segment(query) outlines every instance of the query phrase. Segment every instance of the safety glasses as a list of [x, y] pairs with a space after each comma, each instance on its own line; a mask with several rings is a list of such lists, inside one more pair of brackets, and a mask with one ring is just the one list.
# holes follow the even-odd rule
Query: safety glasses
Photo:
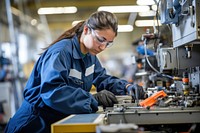
[[91, 31], [92, 35], [97, 43], [101, 45], [106, 45], [106, 48], [111, 47], [113, 45], [113, 41], [111, 42], [106, 41], [104, 38], [100, 38], [99, 36], [94, 29], [92, 29], [88, 24], [89, 29], [91, 29]]

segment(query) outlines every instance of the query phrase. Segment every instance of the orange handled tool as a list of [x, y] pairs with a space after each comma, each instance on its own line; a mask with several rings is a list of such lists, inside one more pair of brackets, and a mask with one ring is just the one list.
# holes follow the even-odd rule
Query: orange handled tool
[[163, 90], [161, 91], [159, 91], [153, 94], [153, 95], [146, 99], [140, 102], [139, 105], [143, 107], [150, 107], [156, 103], [158, 98], [166, 97], [167, 95]]

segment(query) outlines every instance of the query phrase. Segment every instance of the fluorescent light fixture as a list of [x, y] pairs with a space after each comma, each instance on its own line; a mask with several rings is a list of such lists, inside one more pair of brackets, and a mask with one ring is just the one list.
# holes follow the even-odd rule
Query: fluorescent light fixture
[[77, 8], [73, 6], [69, 7], [53, 7], [39, 8], [38, 10], [38, 14], [61, 14], [76, 13], [77, 12]]
[[156, 12], [152, 10], [151, 10], [147, 12], [141, 12], [137, 13], [140, 14], [138, 15], [142, 17], [155, 16], [156, 14]]
[[27, 36], [24, 34], [19, 34], [18, 38], [19, 36], [19, 62], [23, 64], [27, 62], [28, 60], [28, 43]]
[[32, 19], [31, 21], [31, 25], [35, 26], [37, 24], [37, 20], [36, 19]]
[[[129, 32], [133, 31], [133, 26], [131, 25], [118, 25], [118, 32]], [[74, 26], [80, 22], [84, 20], [77, 20], [72, 22], [72, 26]]]
[[16, 15], [17, 16], [19, 16], [21, 13], [19, 10], [13, 7], [11, 7], [12, 13]]
[[118, 32], [132, 32], [133, 30], [133, 26], [131, 25], [118, 25]]
[[[135, 23], [136, 26], [139, 27], [145, 27], [158, 26], [157, 21], [157, 20], [136, 20]], [[158, 20], [159, 26], [160, 24], [161, 26], [160, 20]]]
[[155, 4], [154, 0], [138, 0], [136, 1], [137, 5], [154, 5]]
[[138, 12], [145, 12], [150, 10], [150, 7], [148, 6], [102, 6], [98, 8], [98, 11], [103, 11], [101, 10], [106, 11], [108, 11], [114, 13], [123, 13]]
[[153, 5], [151, 6], [152, 10], [157, 11], [157, 5]]

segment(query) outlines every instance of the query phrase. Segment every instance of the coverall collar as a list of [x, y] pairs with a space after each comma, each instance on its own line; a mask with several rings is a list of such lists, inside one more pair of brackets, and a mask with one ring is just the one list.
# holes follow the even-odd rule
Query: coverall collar
[[74, 45], [73, 50], [73, 57], [76, 59], [81, 59], [82, 57], [80, 47], [80, 43], [79, 43], [77, 35], [75, 35], [72, 39], [73, 47]]

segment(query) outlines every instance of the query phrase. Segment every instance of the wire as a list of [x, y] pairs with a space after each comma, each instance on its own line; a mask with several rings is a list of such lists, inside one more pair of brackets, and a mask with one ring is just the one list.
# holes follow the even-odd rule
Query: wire
[[147, 46], [146, 45], [147, 41], [146, 43], [147, 39], [145, 37], [144, 44], [145, 54], [145, 58], [150, 67], [156, 72], [160, 74], [160, 73], [157, 69], [153, 67], [149, 60], [147, 56]]
[[170, 79], [174, 79], [174, 77], [169, 75], [164, 74], [162, 72], [161, 76], [163, 77], [166, 77]]
[[168, 51], [166, 52], [169, 54], [170, 58], [170, 63], [172, 63], [172, 57], [170, 52]]
[[[159, 9], [158, 7], [159, 7], [160, 0], [159, 0], [156, 5], [157, 6], [157, 10], [156, 10], [157, 31], [156, 31], [156, 29], [154, 24], [154, 32], [156, 34], [159, 36], [160, 33], [160, 25], [159, 25], [158, 16], [159, 16], [158, 9]], [[157, 42], [157, 37], [155, 38], [155, 41], [154, 41], [154, 48], [156, 46], [156, 42]], [[156, 32], [157, 32], [157, 33]]]

